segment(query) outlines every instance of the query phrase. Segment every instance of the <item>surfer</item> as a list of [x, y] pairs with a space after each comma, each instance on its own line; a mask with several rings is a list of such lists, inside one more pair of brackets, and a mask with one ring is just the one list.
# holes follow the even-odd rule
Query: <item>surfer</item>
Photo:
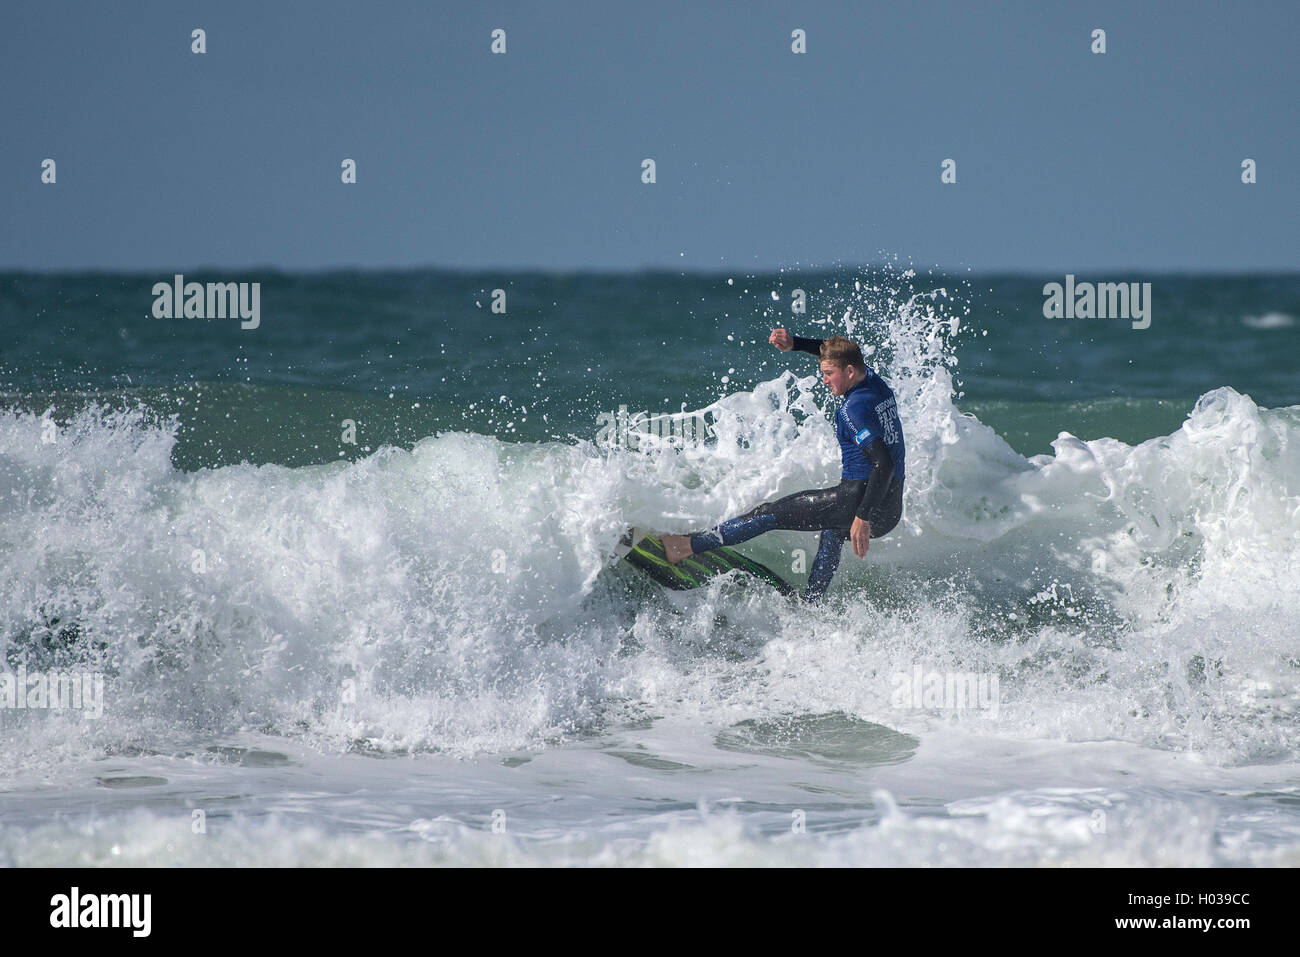
[[904, 440], [893, 391], [875, 371], [866, 366], [859, 345], [838, 335], [824, 341], [794, 336], [785, 329], [774, 329], [768, 341], [782, 351], [802, 351], [819, 357], [823, 382], [833, 394], [844, 398], [836, 417], [836, 435], [841, 447], [842, 479], [836, 487], [797, 492], [726, 521], [709, 530], [688, 535], [663, 535], [662, 540], [667, 558], [674, 564], [696, 553], [745, 541], [770, 530], [821, 531], [819, 546], [803, 597], [808, 601], [817, 601], [824, 595], [839, 564], [844, 542], [850, 541], [859, 560], [866, 556], [871, 538], [883, 537], [897, 525], [903, 510]]

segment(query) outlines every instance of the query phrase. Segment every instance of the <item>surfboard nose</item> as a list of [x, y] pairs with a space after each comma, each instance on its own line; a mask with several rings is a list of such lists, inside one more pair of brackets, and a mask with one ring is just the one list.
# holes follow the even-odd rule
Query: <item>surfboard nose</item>
[[618, 540], [614, 550], [615, 558], [617, 559], [622, 558], [629, 554], [638, 542], [645, 537], [647, 533], [637, 528], [629, 528]]

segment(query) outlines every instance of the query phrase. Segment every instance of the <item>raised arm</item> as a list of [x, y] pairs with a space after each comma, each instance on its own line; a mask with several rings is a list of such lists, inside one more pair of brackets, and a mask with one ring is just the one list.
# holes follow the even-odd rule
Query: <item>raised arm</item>
[[820, 356], [820, 348], [823, 340], [793, 336], [785, 329], [773, 329], [768, 341], [782, 351], [800, 351], [816, 356]]

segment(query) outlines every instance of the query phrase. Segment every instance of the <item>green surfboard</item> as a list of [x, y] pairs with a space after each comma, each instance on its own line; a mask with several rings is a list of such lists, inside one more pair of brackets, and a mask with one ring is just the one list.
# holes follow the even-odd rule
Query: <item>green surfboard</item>
[[768, 567], [750, 559], [731, 548], [721, 547], [694, 555], [674, 565], [668, 562], [661, 539], [634, 530], [629, 531], [620, 542], [617, 550], [625, 560], [639, 569], [660, 585], [674, 590], [688, 590], [698, 588], [722, 574], [738, 571], [775, 589], [785, 596], [796, 596], [797, 589]]

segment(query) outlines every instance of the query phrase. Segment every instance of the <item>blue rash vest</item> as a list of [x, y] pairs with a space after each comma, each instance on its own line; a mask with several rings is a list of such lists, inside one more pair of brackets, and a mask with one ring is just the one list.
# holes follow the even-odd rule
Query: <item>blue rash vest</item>
[[[864, 367], [864, 380], [844, 394], [836, 419], [836, 433], [841, 449], [842, 479], [864, 480], [870, 477], [875, 465], [867, 451], [877, 438], [884, 443], [893, 461], [893, 479], [903, 482], [905, 448], [895, 397], [891, 389], [872, 368]], [[822, 340], [793, 336], [793, 350], [819, 357]]]
[[865, 378], [845, 394], [840, 408], [836, 415], [836, 433], [841, 449], [843, 479], [868, 479], [874, 466], [864, 450], [876, 439], [882, 439], [893, 460], [893, 478], [901, 482], [904, 477], [905, 446], [894, 394], [890, 388], [876, 372], [868, 367], [865, 371]]

